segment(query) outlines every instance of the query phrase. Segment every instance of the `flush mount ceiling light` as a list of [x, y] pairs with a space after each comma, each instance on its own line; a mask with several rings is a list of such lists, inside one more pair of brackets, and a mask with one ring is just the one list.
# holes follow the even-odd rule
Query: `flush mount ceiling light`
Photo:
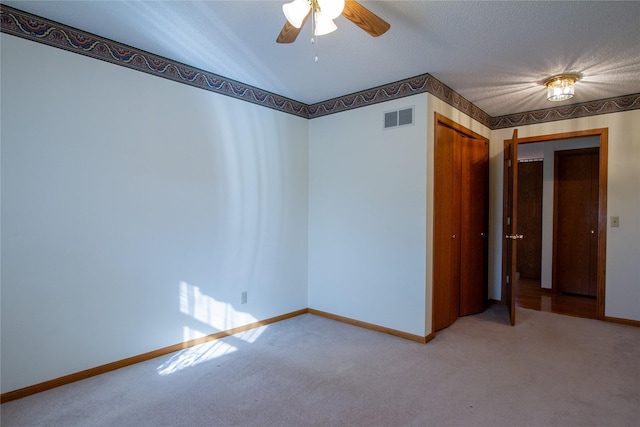
[[554, 76], [546, 80], [544, 83], [547, 88], [547, 99], [550, 101], [561, 101], [569, 99], [574, 96], [574, 84], [580, 79], [580, 75], [575, 73], [569, 73]]

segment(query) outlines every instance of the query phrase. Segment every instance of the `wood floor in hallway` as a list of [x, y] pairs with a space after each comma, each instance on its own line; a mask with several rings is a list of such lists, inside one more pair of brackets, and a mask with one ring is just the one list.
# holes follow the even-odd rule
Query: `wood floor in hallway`
[[516, 305], [519, 307], [560, 314], [568, 315], [578, 317], [596, 319], [596, 298], [577, 295], [561, 294], [555, 293], [550, 289], [540, 288], [540, 281], [521, 279], [517, 281], [516, 292]]

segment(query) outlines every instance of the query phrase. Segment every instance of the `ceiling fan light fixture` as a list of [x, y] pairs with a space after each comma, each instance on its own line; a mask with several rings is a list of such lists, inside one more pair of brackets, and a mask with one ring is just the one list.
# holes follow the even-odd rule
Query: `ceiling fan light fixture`
[[287, 20], [276, 39], [276, 43], [287, 44], [295, 41], [307, 19], [311, 16], [311, 42], [315, 44], [319, 35], [327, 34], [336, 30], [338, 26], [332, 21], [341, 16], [359, 27], [373, 37], [381, 36], [389, 30], [390, 24], [354, 0], [290, 0], [281, 7]]
[[550, 101], [561, 101], [569, 99], [574, 96], [574, 85], [579, 80], [580, 76], [574, 73], [570, 73], [568, 74], [563, 74], [554, 76], [547, 79], [544, 83], [547, 88], [547, 99]]
[[308, 13], [311, 6], [308, 0], [295, 0], [290, 3], [287, 3], [282, 6], [283, 12], [288, 22], [296, 28], [300, 28], [304, 22], [304, 20]]
[[317, 0], [320, 10], [324, 16], [331, 20], [338, 18], [342, 13], [344, 9], [345, 5], [345, 0]]
[[337, 30], [337, 26], [335, 24], [332, 19], [331, 19], [322, 12], [318, 11], [319, 12], [315, 12], [315, 25], [314, 36], [320, 36], [325, 35]]

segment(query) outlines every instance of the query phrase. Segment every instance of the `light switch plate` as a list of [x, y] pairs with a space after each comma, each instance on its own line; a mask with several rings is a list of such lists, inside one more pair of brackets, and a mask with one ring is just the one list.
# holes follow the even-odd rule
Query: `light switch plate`
[[619, 227], [619, 217], [617, 216], [612, 216], [611, 219], [611, 227]]

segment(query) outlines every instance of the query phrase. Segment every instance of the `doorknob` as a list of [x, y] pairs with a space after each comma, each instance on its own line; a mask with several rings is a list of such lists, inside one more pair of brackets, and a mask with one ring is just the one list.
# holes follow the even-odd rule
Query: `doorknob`
[[505, 238], [508, 239], [516, 240], [520, 240], [524, 238], [524, 236], [520, 234], [514, 234], [512, 235], [506, 235]]

